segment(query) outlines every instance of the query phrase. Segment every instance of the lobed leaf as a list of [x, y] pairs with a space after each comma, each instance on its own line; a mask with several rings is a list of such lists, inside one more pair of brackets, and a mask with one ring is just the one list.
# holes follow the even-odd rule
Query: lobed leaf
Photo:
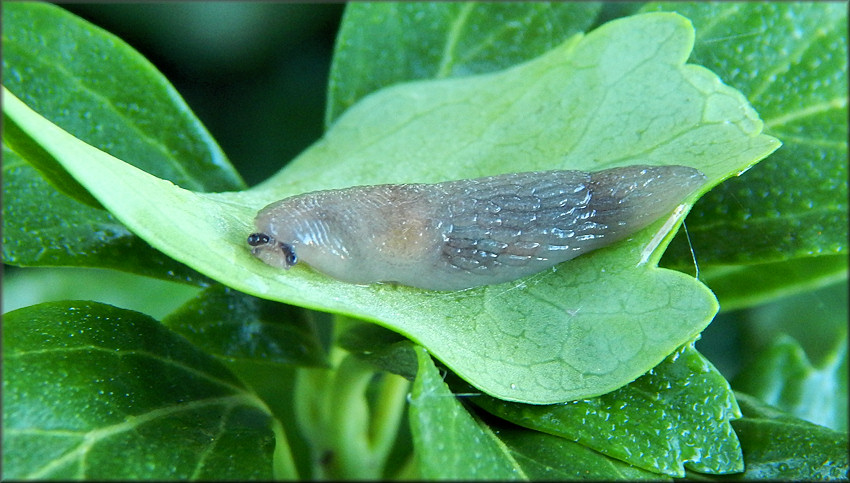
[[4, 111], [134, 232], [162, 251], [210, 277], [248, 294], [307, 307], [349, 314], [390, 327], [424, 345], [456, 373], [491, 395], [515, 401], [549, 403], [604, 394], [640, 376], [703, 329], [716, 312], [714, 296], [688, 276], [654, 267], [682, 212], [654, 224], [625, 242], [517, 282], [452, 293], [437, 293], [390, 285], [356, 286], [333, 281], [302, 266], [284, 273], [252, 258], [244, 241], [256, 210], [275, 199], [315, 189], [384, 182], [423, 182], [547, 168], [597, 169], [630, 163], [685, 164], [702, 170], [713, 185], [753, 164], [776, 148], [777, 140], [760, 134], [761, 123], [740, 95], [703, 68], [684, 64], [692, 45], [693, 31], [686, 19], [673, 14], [648, 14], [610, 22], [584, 38], [576, 37], [532, 61], [493, 74], [397, 86], [369, 96], [346, 112], [322, 140], [265, 183], [244, 192], [209, 194], [186, 191], [121, 162], [85, 144], [35, 114], [8, 92], [4, 92]]

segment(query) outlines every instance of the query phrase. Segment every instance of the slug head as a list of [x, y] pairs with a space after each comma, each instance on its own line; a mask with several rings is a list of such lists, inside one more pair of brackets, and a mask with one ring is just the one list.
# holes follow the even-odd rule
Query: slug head
[[277, 241], [265, 233], [253, 233], [247, 238], [247, 242], [252, 248], [252, 254], [267, 264], [279, 268], [288, 269], [297, 263], [297, 258], [293, 246], [289, 244]]

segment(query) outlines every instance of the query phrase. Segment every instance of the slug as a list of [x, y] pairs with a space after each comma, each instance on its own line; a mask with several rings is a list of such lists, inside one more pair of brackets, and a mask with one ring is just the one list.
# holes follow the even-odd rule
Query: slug
[[617, 167], [595, 172], [568, 170], [517, 173], [432, 184], [388, 184], [311, 192], [277, 201], [260, 210], [255, 219], [256, 232], [247, 237], [253, 255], [269, 265], [287, 269], [301, 260], [318, 271], [342, 281], [360, 284], [388, 282], [426, 289], [448, 291], [511, 281], [543, 270], [626, 237], [668, 213], [707, 180], [699, 170], [683, 166], [640, 166]]

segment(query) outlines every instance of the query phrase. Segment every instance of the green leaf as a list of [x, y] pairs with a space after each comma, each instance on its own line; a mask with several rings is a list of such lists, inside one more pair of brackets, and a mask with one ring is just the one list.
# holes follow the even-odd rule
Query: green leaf
[[65, 300], [91, 300], [145, 313], [159, 320], [197, 295], [202, 290], [195, 286], [143, 277], [113, 270], [67, 267], [59, 268], [29, 268], [25, 269], [7, 268], [3, 274], [3, 311], [5, 312], [45, 302]]
[[603, 455], [577, 443], [544, 433], [493, 421], [489, 423], [493, 432], [507, 448], [513, 458], [530, 480], [534, 481], [545, 480], [563, 481], [576, 480], [620, 480], [631, 481], [638, 480], [669, 481], [658, 474], [643, 470]]
[[151, 247], [148, 243], [134, 235], [109, 212], [78, 203], [53, 188], [19, 155], [3, 146], [3, 242], [2, 247], [4, 263], [23, 266], [81, 266], [109, 268], [196, 285], [209, 284], [209, 279]]
[[602, 5], [595, 2], [567, 3], [508, 3], [443, 2], [429, 3], [382, 2], [355, 2], [347, 5], [337, 39], [329, 80], [326, 126], [330, 126], [343, 112], [370, 93], [397, 83], [414, 80], [459, 77], [496, 71], [531, 59], [557, 46], [575, 34], [587, 31]]
[[202, 191], [218, 191], [238, 189], [245, 186], [215, 142], [172, 86], [152, 64], [120, 39], [53, 5], [38, 3], [9, 2], [2, 12], [3, 85], [38, 113], [84, 142], [157, 176], [187, 189]]
[[[37, 168], [41, 173], [26, 173], [22, 178], [32, 177], [36, 183], [48, 180], [53, 185], [45, 185], [47, 192], [61, 193], [69, 197], [68, 202], [72, 205], [74, 200], [85, 205], [86, 208], [103, 209], [99, 202], [82, 186], [68, 174], [56, 160], [45, 150], [30, 139], [11, 118], [4, 116], [2, 137], [3, 143], [4, 160], [9, 156], [13, 161], [12, 166], [20, 164], [26, 160], [28, 166]], [[4, 175], [6, 166], [4, 162]]]
[[517, 427], [491, 417], [481, 419], [462, 404], [449, 389], [426, 351], [418, 345], [413, 350], [417, 355], [418, 369], [410, 400], [410, 421], [421, 477], [429, 479], [510, 479], [549, 480], [596, 479], [659, 479], [659, 474], [646, 471], [608, 457], [571, 441], [539, 432]]
[[302, 266], [284, 273], [252, 258], [245, 243], [255, 212], [271, 201], [309, 190], [385, 182], [428, 182], [498, 173], [549, 168], [596, 169], [636, 163], [663, 164], [674, 162], [702, 169], [712, 185], [749, 166], [778, 147], [777, 140], [760, 134], [761, 123], [742, 97], [700, 66], [683, 65], [692, 45], [693, 31], [686, 19], [673, 14], [649, 14], [611, 22], [583, 38], [578, 36], [532, 61], [493, 74], [396, 86], [367, 97], [343, 115], [325, 137], [280, 173], [249, 191], [214, 194], [189, 192], [151, 176], [77, 141], [28, 109], [8, 92], [4, 93], [4, 111], [134, 232], [168, 255], [233, 288], [263, 298], [360, 317], [391, 328], [424, 345], [456, 373], [490, 395], [523, 402], [549, 403], [604, 394], [640, 376], [703, 329], [717, 311], [713, 294], [690, 277], [654, 267], [681, 213], [648, 227], [628, 241], [517, 282], [452, 293], [438, 293], [388, 285], [358, 286], [340, 283]]
[[[784, 146], [767, 161], [715, 188], [696, 203], [687, 221], [690, 241], [701, 268], [713, 265], [756, 264], [753, 275], [742, 269], [737, 270], [737, 280], [727, 272], [716, 278], [705, 269], [706, 283], [717, 292], [722, 307], [730, 306], [741, 306], [738, 287], [747, 286], [749, 291], [775, 292], [771, 277], [762, 289], [759, 277], [765, 267], [777, 271], [794, 272], [796, 276], [785, 279], [784, 292], [804, 290], [819, 282], [827, 283], [841, 272], [846, 278], [846, 263], [822, 261], [818, 258], [846, 254], [848, 234], [847, 147], [847, 10], [844, 4], [824, 2], [804, 3], [705, 3], [650, 3], [643, 10], [672, 10], [689, 17], [698, 33], [691, 61], [704, 65], [746, 95], [765, 120], [766, 132], [783, 140]], [[665, 266], [687, 269], [693, 265], [689, 242], [680, 235], [671, 245], [664, 259]]]
[[241, 360], [272, 365], [322, 366], [328, 363], [309, 311], [249, 296], [220, 285], [214, 285], [164, 319], [163, 324], [185, 337], [207, 353], [230, 360]]
[[492, 418], [480, 419], [463, 405], [448, 388], [425, 350], [416, 345], [413, 350], [417, 356], [418, 370], [410, 400], [410, 417], [421, 477], [432, 479], [519, 479], [542, 480], [599, 479], [660, 479], [658, 474], [645, 471], [605, 456], [573, 442], [543, 433], [520, 428]]
[[721, 310], [726, 312], [759, 305], [787, 296], [798, 294], [802, 291], [817, 289], [842, 280], [847, 280], [848, 260], [847, 255], [827, 255], [809, 258], [797, 258], [782, 262], [746, 265], [711, 265], [701, 272], [700, 279], [712, 288], [721, 303]]
[[751, 394], [800, 418], [841, 431], [847, 431], [847, 352], [848, 286], [846, 281], [830, 287], [785, 298], [768, 305], [745, 312], [739, 324], [747, 329], [742, 338], [743, 350], [753, 355], [733, 381], [733, 387]]
[[[2, 12], [3, 84], [39, 113], [87, 143], [190, 189], [211, 190], [237, 189], [244, 185], [210, 136], [167, 81], [143, 57], [114, 36], [58, 8], [49, 4], [8, 2]], [[3, 141], [3, 254], [5, 263], [26, 266], [83, 266], [109, 268], [195, 284], [206, 284], [208, 279], [156, 251], [132, 233], [98, 204], [52, 155], [21, 132], [14, 120], [4, 116]]]
[[411, 393], [409, 413], [412, 433], [421, 477], [427, 479], [455, 479], [470, 480], [489, 479], [504, 480], [527, 479], [527, 477], [492, 431], [477, 421], [457, 400], [446, 385], [425, 349], [417, 345], [418, 369]]
[[681, 477], [685, 475], [685, 468], [704, 473], [734, 473], [743, 471], [742, 451], [729, 421], [740, 417], [740, 411], [728, 383], [719, 372], [690, 345], [674, 354], [647, 374], [627, 386], [596, 398], [549, 406], [535, 406], [502, 401], [483, 395], [469, 399], [490, 413], [524, 427], [560, 436], [611, 457], [652, 472]]
[[341, 333], [334, 342], [340, 347], [380, 369], [402, 376], [412, 381], [416, 376], [418, 364], [417, 357], [409, 340], [396, 333], [374, 324], [362, 323], [354, 319], [346, 319], [340, 316], [337, 320], [348, 326], [337, 331]]
[[285, 437], [261, 400], [247, 390], [224, 366], [143, 314], [96, 303], [67, 301], [43, 304], [6, 313], [3, 325], [4, 406], [3, 421], [3, 466], [6, 479], [228, 479], [271, 478], [275, 447], [285, 447]]
[[846, 383], [842, 389], [838, 380], [846, 377], [847, 354], [847, 339], [846, 332], [844, 338], [838, 340], [832, 357], [821, 367], [814, 367], [797, 341], [786, 334], [780, 334], [771, 345], [756, 355], [755, 360], [736, 375], [733, 383], [735, 388], [753, 395], [765, 402], [782, 409], [799, 418], [828, 427], [835, 427], [839, 413], [846, 416], [846, 396], [844, 396], [844, 407], [840, 405], [841, 393], [846, 394]]
[[794, 418], [744, 393], [735, 393], [745, 417], [732, 423], [741, 441], [747, 465], [745, 473], [736, 477], [743, 479], [776, 480], [847, 480], [849, 467], [847, 448], [848, 442], [847, 433], [841, 433]]

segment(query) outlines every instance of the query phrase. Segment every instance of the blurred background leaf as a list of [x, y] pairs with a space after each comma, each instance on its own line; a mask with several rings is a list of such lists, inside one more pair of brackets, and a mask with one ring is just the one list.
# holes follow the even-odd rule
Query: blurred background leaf
[[[745, 393], [736, 393], [744, 417], [732, 423], [740, 439], [747, 464], [744, 474], [732, 475], [733, 479], [754, 480], [846, 480], [848, 476], [847, 434], [800, 420]], [[690, 474], [702, 479], [706, 476]]]
[[563, 3], [487, 3], [465, 2], [445, 3], [365, 2], [348, 4], [338, 36], [329, 81], [325, 125], [329, 126], [346, 109], [371, 92], [397, 83], [415, 80], [459, 77], [496, 71], [532, 59], [557, 46], [573, 35], [587, 30], [603, 6], [597, 2]]

